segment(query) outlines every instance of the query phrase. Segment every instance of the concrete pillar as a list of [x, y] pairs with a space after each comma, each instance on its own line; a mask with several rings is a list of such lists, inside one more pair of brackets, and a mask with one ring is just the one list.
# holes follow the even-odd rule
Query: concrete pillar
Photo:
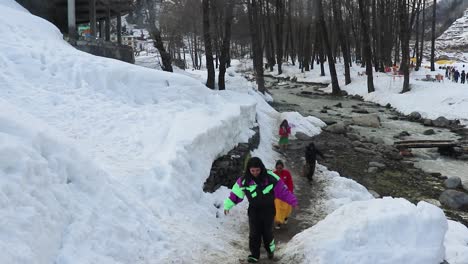
[[90, 26], [91, 36], [94, 38], [96, 38], [96, 0], [89, 0], [89, 12]]
[[68, 32], [69, 38], [75, 40], [77, 39], [76, 22], [75, 4], [75, 0], [67, 0], [67, 8], [68, 28]]
[[99, 38], [103, 39], [104, 37], [104, 32], [105, 30], [104, 25], [105, 27], [104, 23], [104, 20], [99, 20]]
[[117, 11], [117, 41], [120, 46], [122, 43], [122, 29], [121, 12], [119, 11]]
[[106, 8], [106, 15], [105, 22], [106, 20], [105, 27], [105, 39], [106, 41], [110, 41], [110, 27], [111, 29], [110, 20], [110, 16], [111, 16], [110, 12], [110, 8], [108, 5]]

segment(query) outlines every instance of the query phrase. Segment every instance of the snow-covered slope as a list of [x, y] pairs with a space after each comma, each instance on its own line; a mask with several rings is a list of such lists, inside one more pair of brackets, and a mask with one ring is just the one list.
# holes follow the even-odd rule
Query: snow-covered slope
[[441, 50], [456, 50], [462, 52], [468, 52], [468, 47], [467, 43], [468, 39], [468, 9], [462, 17], [456, 20], [437, 40], [437, 48]]
[[0, 222], [0, 263], [167, 263], [171, 261], [187, 263], [206, 258], [206, 248], [211, 248], [210, 254], [221, 254], [232, 248], [224, 236], [228, 235], [235, 240], [235, 230], [227, 230], [222, 234], [218, 233], [223, 224], [216, 216], [219, 210], [214, 205], [220, 203], [226, 194], [225, 189], [214, 195], [204, 194], [201, 190], [214, 158], [230, 149], [240, 142], [245, 142], [252, 133], [249, 129], [255, 122], [255, 102], [250, 96], [226, 92], [212, 92], [193, 78], [144, 68], [105, 58], [97, 57], [76, 50], [63, 40], [59, 30], [43, 19], [33, 16], [11, 0], [1, 0], [0, 5], [0, 88]]

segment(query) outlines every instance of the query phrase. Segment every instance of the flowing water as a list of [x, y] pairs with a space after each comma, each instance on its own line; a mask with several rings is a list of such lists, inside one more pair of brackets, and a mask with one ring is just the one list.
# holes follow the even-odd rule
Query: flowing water
[[[381, 128], [373, 128], [357, 126], [352, 126], [353, 129], [363, 136], [381, 138], [385, 144], [392, 145], [396, 141], [403, 140], [456, 140], [461, 137], [448, 129], [423, 126], [422, 124], [403, 120], [398, 120], [399, 116], [394, 110], [368, 102], [364, 102], [359, 100], [348, 97], [337, 97], [322, 93], [319, 89], [320, 85], [303, 84], [269, 78], [266, 78], [266, 85], [271, 93], [275, 101], [280, 103], [275, 107], [281, 111], [297, 111], [304, 115], [313, 115], [327, 122], [351, 120], [352, 116], [359, 116], [363, 110], [372, 113], [378, 114], [381, 120]], [[468, 162], [440, 155], [435, 147], [431, 149], [413, 149], [413, 157], [404, 159], [414, 162], [415, 166], [427, 172], [438, 172], [447, 177], [456, 176], [460, 177], [465, 183], [468, 183]], [[403, 131], [407, 131], [410, 135], [399, 139], [394, 137]], [[436, 133], [433, 135], [424, 135], [424, 130], [433, 129]], [[341, 107], [337, 107], [336, 104], [341, 104]]]

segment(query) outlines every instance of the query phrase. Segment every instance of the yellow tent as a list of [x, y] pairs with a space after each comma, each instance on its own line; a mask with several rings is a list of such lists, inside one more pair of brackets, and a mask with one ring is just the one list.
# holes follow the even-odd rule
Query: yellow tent
[[449, 60], [439, 60], [434, 63], [436, 63], [440, 65], [452, 64], [456, 62], [457, 61]]

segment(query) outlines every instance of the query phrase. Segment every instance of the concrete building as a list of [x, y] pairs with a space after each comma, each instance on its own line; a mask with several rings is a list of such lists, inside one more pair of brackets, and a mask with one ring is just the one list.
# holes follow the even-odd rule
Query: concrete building
[[[127, 14], [132, 8], [133, 0], [15, 0], [20, 4], [30, 11], [33, 14], [44, 18], [56, 25], [61, 31], [69, 42], [79, 49], [96, 55], [114, 58], [134, 63], [133, 49], [123, 44], [121, 31], [121, 16]], [[79, 39], [77, 32], [78, 25], [89, 23], [89, 39]], [[115, 45], [111, 44], [111, 21], [114, 17], [117, 21], [117, 36]], [[104, 40], [98, 40], [99, 37]]]

